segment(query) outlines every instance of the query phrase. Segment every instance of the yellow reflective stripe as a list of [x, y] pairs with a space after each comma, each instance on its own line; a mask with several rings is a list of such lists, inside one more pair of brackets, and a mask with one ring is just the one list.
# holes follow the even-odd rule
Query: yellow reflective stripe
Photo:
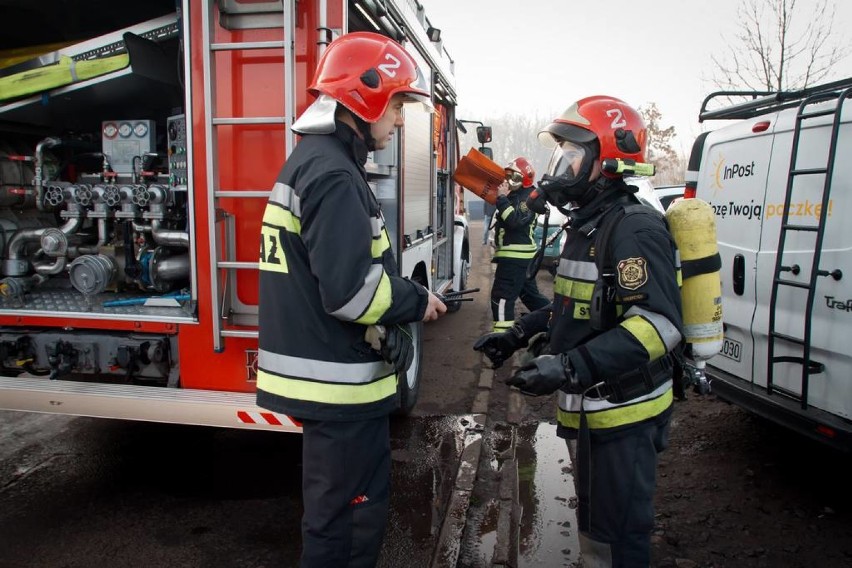
[[511, 328], [514, 323], [514, 320], [502, 320], [500, 321], [494, 321], [492, 330], [495, 332], [502, 332], [507, 330]]
[[261, 270], [284, 273], [289, 273], [288, 265], [284, 251], [280, 241], [280, 229], [264, 225], [261, 229], [260, 258], [259, 269]]
[[498, 250], [494, 255], [494, 257], [499, 258], [514, 258], [527, 259], [531, 258], [535, 255], [535, 251], [523, 252], [508, 251]]
[[273, 375], [259, 369], [257, 376], [257, 388], [266, 392], [291, 399], [331, 404], [361, 404], [379, 401], [395, 395], [397, 387], [397, 375], [393, 373], [374, 382], [363, 384], [348, 384], [315, 382]]
[[[631, 404], [597, 412], [586, 412], [586, 417], [590, 429], [598, 429], [611, 428], [640, 422], [658, 415], [667, 409], [673, 402], [672, 388], [668, 388], [660, 397], [635, 404]], [[580, 422], [580, 412], [569, 412], [559, 408], [557, 414], [558, 421], [562, 426], [579, 430]]]
[[386, 230], [382, 227], [381, 233], [378, 237], [374, 237], [371, 246], [371, 256], [374, 258], [381, 258], [384, 252], [391, 248], [389, 237]]
[[529, 251], [536, 252], [537, 246], [533, 243], [529, 243], [525, 244], [511, 244], [505, 245], [501, 245], [498, 252], [509, 251], [522, 251], [524, 252]]
[[624, 314], [628, 320], [635, 317], [641, 317], [647, 321], [656, 331], [660, 339], [664, 344], [667, 351], [675, 348], [680, 342], [682, 338], [680, 331], [669, 319], [662, 315], [652, 311], [634, 305]]
[[373, 298], [364, 314], [359, 318], [353, 321], [357, 323], [368, 324], [376, 323], [389, 308], [392, 302], [392, 289], [390, 279], [387, 273], [383, 270], [379, 283], [374, 294]]
[[563, 296], [583, 301], [590, 301], [593, 295], [594, 289], [594, 283], [567, 279], [561, 276], [557, 276], [554, 283], [554, 292]]
[[503, 210], [500, 215], [501, 219], [505, 220], [506, 219], [515, 211], [514, 207], [510, 205], [510, 206]]
[[282, 228], [293, 233], [300, 234], [301, 230], [301, 226], [300, 219], [288, 210], [276, 203], [269, 202], [266, 207], [263, 218], [263, 223], [269, 225]]
[[636, 338], [649, 354], [649, 359], [653, 361], [663, 356], [667, 353], [666, 347], [656, 329], [649, 321], [640, 316], [633, 316], [623, 321], [619, 324]]

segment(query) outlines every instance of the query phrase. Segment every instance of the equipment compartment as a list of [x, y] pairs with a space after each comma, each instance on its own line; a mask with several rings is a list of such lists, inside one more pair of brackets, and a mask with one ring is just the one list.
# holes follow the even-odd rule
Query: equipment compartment
[[[27, 22], [28, 29], [39, 30], [26, 40], [54, 46], [69, 34], [91, 38], [43, 53], [31, 44], [15, 46], [15, 51], [33, 53], [33, 59], [14, 61], [0, 50], [0, 305], [0, 315], [32, 315], [165, 322], [194, 321], [195, 306], [192, 279], [192, 200], [189, 196], [185, 140], [177, 135], [185, 131], [181, 18], [171, 2], [135, 7], [121, 3], [89, 3], [87, 8], [99, 11], [87, 35], [85, 19], [74, 20], [78, 27], [52, 36], [42, 22]], [[103, 35], [104, 20], [129, 24]]]

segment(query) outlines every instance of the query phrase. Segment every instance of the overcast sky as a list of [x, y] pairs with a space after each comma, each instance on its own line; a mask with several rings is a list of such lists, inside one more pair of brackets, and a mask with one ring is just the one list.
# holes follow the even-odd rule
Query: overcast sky
[[[696, 118], [703, 98], [713, 90], [711, 54], [724, 54], [723, 33], [732, 38], [737, 29], [737, 8], [742, 0], [605, 0], [420, 0], [431, 23], [441, 29], [444, 46], [455, 61], [460, 115], [474, 120], [477, 114], [530, 113], [556, 114], [581, 97], [606, 93], [623, 99], [635, 107], [655, 101], [663, 116], [663, 126], [674, 125], [686, 152], [695, 136], [703, 130]], [[837, 0], [833, 33], [852, 45], [852, 0]], [[852, 55], [835, 68], [831, 81], [852, 76]], [[812, 14], [817, 0], [798, 0], [799, 18]]]

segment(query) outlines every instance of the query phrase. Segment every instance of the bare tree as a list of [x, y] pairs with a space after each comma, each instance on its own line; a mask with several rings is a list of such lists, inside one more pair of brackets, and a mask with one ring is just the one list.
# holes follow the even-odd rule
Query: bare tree
[[[464, 118], [478, 120], [492, 127], [493, 141], [489, 145], [493, 151], [495, 162], [503, 166], [516, 157], [523, 156], [531, 162], [536, 172], [536, 179], [540, 178], [545, 172], [550, 155], [550, 150], [544, 147], [539, 143], [537, 135], [552, 119], [551, 115], [533, 114], [512, 114], [506, 113], [500, 116], [476, 116], [470, 111], [458, 114]], [[470, 147], [479, 147], [474, 130], [469, 128], [468, 133], [463, 135], [460, 140], [462, 154], [466, 154]]]
[[647, 105], [641, 106], [637, 109], [645, 122], [648, 132], [648, 154], [647, 159], [652, 162], [668, 159], [672, 159], [676, 156], [676, 152], [672, 147], [672, 140], [675, 135], [675, 126], [670, 126], [664, 129], [661, 124], [662, 118], [662, 114], [655, 103], [652, 102]]
[[672, 144], [676, 134], [674, 126], [662, 127], [662, 114], [655, 103], [641, 106], [637, 109], [645, 122], [648, 133], [648, 148], [646, 160], [656, 166], [656, 174], [651, 181], [656, 185], [666, 185], [682, 183], [684, 178], [684, 171], [685, 159], [674, 148]]
[[806, 7], [798, 0], [744, 0], [738, 9], [739, 28], [732, 38], [727, 38], [728, 50], [723, 57], [712, 56], [716, 68], [713, 81], [720, 89], [731, 90], [778, 91], [802, 88], [819, 82], [831, 75], [833, 66], [849, 55], [850, 50], [847, 44], [833, 33], [836, 0], [815, 0], [814, 4]]

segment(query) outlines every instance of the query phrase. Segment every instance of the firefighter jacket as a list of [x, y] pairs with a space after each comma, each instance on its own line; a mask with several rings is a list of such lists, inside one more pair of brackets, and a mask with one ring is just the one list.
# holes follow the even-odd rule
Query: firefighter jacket
[[[596, 285], [601, 286], [605, 279], [600, 276], [596, 246], [598, 230], [607, 217], [622, 207], [637, 203], [636, 199], [619, 191], [616, 197], [588, 222], [573, 222], [567, 233], [554, 284], [554, 303], [543, 310], [551, 310], [548, 352], [553, 353], [567, 352], [574, 373], [586, 384], [594, 384], [613, 377], [618, 381], [641, 372], [654, 374], [657, 379], [652, 388], [636, 397], [622, 402], [610, 402], [592, 390], [583, 395], [558, 391], [558, 436], [576, 438], [583, 409], [589, 428], [600, 432], [611, 431], [653, 418], [668, 410], [673, 400], [670, 359], [672, 350], [678, 349], [683, 337], [677, 249], [662, 216], [651, 210], [647, 213], [626, 216], [615, 225], [608, 243], [614, 272], [608, 280], [614, 284], [614, 318], [602, 329], [594, 329], [591, 307]], [[527, 333], [536, 331], [544, 319], [533, 311], [520, 323]]]
[[393, 368], [365, 343], [365, 332], [370, 324], [390, 324], [421, 321], [428, 303], [428, 292], [420, 285], [399, 276], [380, 207], [367, 182], [364, 167], [368, 149], [349, 126], [338, 122], [335, 133], [324, 135], [305, 135], [289, 157], [274, 185], [262, 220], [259, 283], [259, 345], [257, 399], [258, 406], [304, 419], [345, 421], [370, 419], [390, 413], [397, 408], [397, 377]]
[[537, 248], [534, 237], [534, 231], [537, 219], [535, 213], [528, 208], [526, 202], [534, 187], [511, 190], [507, 196], [499, 196], [496, 201], [495, 226], [495, 247], [494, 260], [505, 259], [531, 259], [535, 255]]

